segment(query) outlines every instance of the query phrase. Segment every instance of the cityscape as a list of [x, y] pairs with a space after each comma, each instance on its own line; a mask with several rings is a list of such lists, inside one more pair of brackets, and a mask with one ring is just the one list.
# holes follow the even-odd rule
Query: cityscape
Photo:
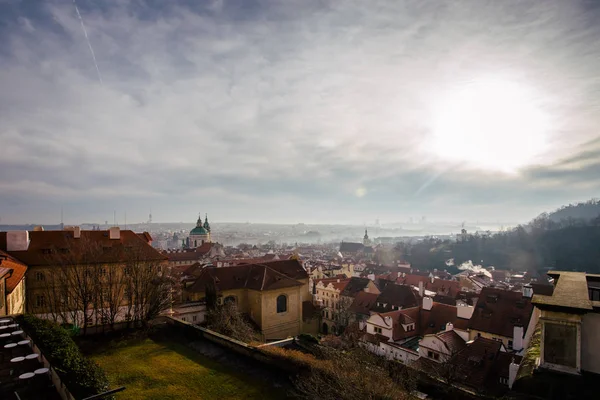
[[0, 400], [308, 399], [313, 400], [575, 400], [600, 398], [600, 133], [600, 2], [585, 0], [478, 1], [230, 0], [185, 1], [0, 0]]

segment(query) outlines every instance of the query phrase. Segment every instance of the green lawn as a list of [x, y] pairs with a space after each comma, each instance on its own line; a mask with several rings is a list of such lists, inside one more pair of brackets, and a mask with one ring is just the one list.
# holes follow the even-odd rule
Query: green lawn
[[121, 399], [273, 399], [282, 398], [281, 393], [276, 393], [274, 389], [264, 383], [243, 375], [210, 359], [199, 354], [182, 344], [166, 340], [158, 342], [150, 338], [112, 342], [109, 346], [101, 348], [97, 353], [90, 355], [107, 373], [112, 388], [123, 386], [128, 388], [116, 398]]

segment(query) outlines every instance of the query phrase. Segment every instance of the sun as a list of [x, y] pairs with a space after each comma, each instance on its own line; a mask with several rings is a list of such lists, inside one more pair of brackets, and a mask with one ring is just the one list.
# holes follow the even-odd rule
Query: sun
[[537, 157], [545, 151], [547, 145], [548, 117], [536, 103], [535, 98], [529, 90], [516, 83], [506, 80], [489, 78], [475, 81], [451, 94], [441, 101], [439, 109], [435, 113], [432, 139], [428, 146], [435, 155], [447, 161], [458, 163], [465, 167], [514, 173], [520, 169], [536, 162]]

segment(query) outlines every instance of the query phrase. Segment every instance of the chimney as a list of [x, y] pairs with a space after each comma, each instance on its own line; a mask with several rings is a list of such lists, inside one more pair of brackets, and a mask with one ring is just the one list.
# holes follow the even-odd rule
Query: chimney
[[11, 251], [27, 251], [30, 242], [29, 235], [29, 231], [8, 231], [6, 234], [6, 250], [10, 252]]
[[431, 310], [432, 308], [433, 302], [432, 298], [428, 297], [424, 297], [422, 306], [423, 310]]
[[73, 238], [79, 239], [81, 236], [81, 228], [78, 226], [69, 226], [64, 228], [65, 231], [69, 231], [73, 232]]
[[38, 232], [43, 231], [44, 231], [44, 230], [43, 226], [35, 226], [33, 230], [34, 231]]
[[459, 318], [466, 319], [470, 319], [472, 316], [474, 311], [474, 307], [469, 305], [457, 305], [457, 317]]
[[446, 325], [446, 329], [444, 330], [448, 331], [452, 331], [454, 328], [452, 323], [450, 322], [449, 321]]
[[523, 346], [523, 336], [524, 330], [523, 326], [514, 325], [513, 330], [513, 350], [518, 351], [522, 350]]
[[523, 293], [523, 297], [530, 298], [532, 298], [533, 294], [533, 290], [531, 284], [528, 283], [528, 284], [523, 285], [522, 291]]
[[512, 389], [512, 387], [516, 378], [520, 365], [515, 363], [514, 358], [513, 356], [513, 359], [509, 365], [509, 376], [508, 383], [509, 389]]
[[418, 286], [419, 290], [419, 294], [422, 298], [424, 295], [424, 288], [422, 280], [421, 282], [420, 280]]
[[109, 238], [112, 240], [116, 240], [120, 239], [120, 228], [118, 227], [111, 227], [109, 230]]

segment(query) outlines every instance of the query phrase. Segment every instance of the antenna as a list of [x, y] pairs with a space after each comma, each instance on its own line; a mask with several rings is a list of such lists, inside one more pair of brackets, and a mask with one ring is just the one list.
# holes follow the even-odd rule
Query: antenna
[[124, 218], [125, 230], [127, 230], [127, 214], [125, 210]]
[[113, 213], [113, 226], [116, 226], [116, 210], [114, 210]]

